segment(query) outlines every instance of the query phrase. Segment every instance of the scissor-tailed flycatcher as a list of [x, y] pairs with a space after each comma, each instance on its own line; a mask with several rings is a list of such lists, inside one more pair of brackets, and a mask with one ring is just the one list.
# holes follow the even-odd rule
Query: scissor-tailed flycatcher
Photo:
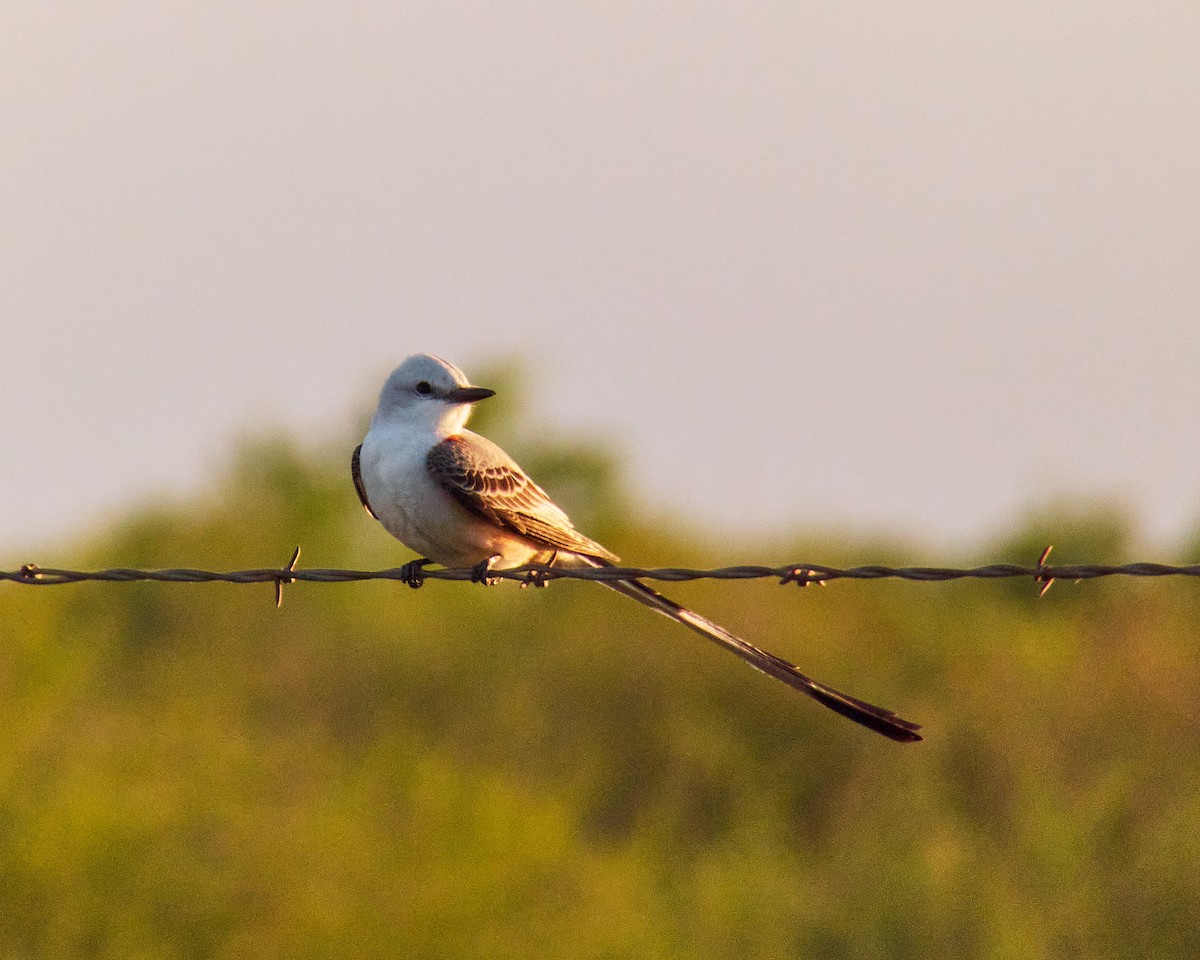
[[[473, 404], [494, 394], [493, 390], [472, 386], [461, 370], [441, 358], [420, 354], [409, 357], [386, 381], [366, 437], [351, 457], [354, 483], [364, 507], [394, 536], [423, 557], [411, 569], [432, 561], [451, 568], [478, 567], [481, 580], [491, 567], [508, 568], [533, 563], [596, 567], [613, 566], [619, 558], [575, 529], [568, 517], [498, 445], [464, 428]], [[754, 666], [848, 718], [894, 740], [904, 742], [920, 741], [919, 725], [899, 718], [893, 713], [837, 691], [802, 674], [792, 664], [754, 646], [694, 612], [680, 606], [638, 580], [604, 580], [604, 585], [636, 600], [722, 646]]]

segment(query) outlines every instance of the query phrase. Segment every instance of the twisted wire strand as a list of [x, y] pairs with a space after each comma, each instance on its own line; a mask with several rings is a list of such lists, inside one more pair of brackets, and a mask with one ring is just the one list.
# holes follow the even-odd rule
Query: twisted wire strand
[[[679, 581], [772, 579], [803, 585], [843, 579], [856, 580], [897, 579], [920, 582], [941, 582], [964, 579], [1031, 578], [1046, 585], [1055, 580], [1088, 580], [1113, 576], [1146, 577], [1184, 576], [1200, 578], [1200, 564], [1178, 565], [1143, 562], [1118, 565], [1028, 565], [998, 563], [966, 568], [945, 567], [864, 565], [846, 568], [806, 563], [783, 566], [741, 565], [711, 569], [618, 567], [566, 568], [531, 565], [505, 570], [489, 570], [486, 577], [537, 585], [558, 579]], [[244, 583], [339, 583], [378, 580], [390, 580], [412, 584], [414, 580], [479, 581], [479, 569], [429, 568], [415, 576], [409, 567], [397, 567], [371, 571], [329, 568], [295, 568], [295, 555], [287, 566], [222, 572], [190, 568], [148, 569], [114, 568], [91, 571], [79, 571], [26, 564], [16, 570], [0, 571], [0, 581], [43, 586], [85, 582]]]

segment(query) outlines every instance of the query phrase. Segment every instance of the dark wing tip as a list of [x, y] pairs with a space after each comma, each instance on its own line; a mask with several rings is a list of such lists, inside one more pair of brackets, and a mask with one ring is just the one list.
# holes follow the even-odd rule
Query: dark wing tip
[[812, 680], [805, 688], [805, 692], [823, 705], [843, 716], [894, 741], [907, 743], [923, 741], [923, 737], [917, 731], [921, 729], [921, 724], [903, 719], [892, 712], [841, 693]]
[[803, 693], [842, 716], [897, 742], [917, 742], [923, 739], [918, 732], [920, 724], [905, 720], [890, 711], [836, 690], [803, 674], [792, 663], [751, 644], [698, 614], [679, 605], [639, 580], [602, 581], [607, 586], [663, 613], [729, 650], [760, 671]]
[[378, 519], [371, 507], [368, 501], [364, 485], [361, 477], [360, 460], [362, 444], [359, 444], [353, 451], [351, 459], [351, 470], [353, 482], [358, 496], [364, 508], [372, 518]]

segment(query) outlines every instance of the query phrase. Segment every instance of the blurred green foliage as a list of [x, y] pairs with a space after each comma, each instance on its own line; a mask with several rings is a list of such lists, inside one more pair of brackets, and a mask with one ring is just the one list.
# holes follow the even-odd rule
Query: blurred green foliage
[[[1032, 583], [845, 583], [803, 591], [763, 582], [685, 584], [669, 592], [822, 679], [926, 723], [927, 742], [902, 748], [832, 715], [649, 612], [591, 584], [563, 581], [543, 590], [430, 582], [418, 592], [396, 584], [291, 585], [278, 612], [269, 586], [101, 584], [37, 588], [0, 584], [0, 698], [0, 956], [19, 958], [729, 958], [1200, 957], [1200, 663], [1196, 585], [1179, 579], [1061, 584], [1037, 602]], [[87, 545], [50, 558], [56, 566], [278, 566], [300, 542], [305, 566], [394, 566], [409, 556], [360, 510], [348, 477], [347, 454], [267, 439], [245, 443], [227, 480], [199, 501], [140, 510]], [[603, 448], [505, 434], [501, 422], [490, 427], [590, 532], [636, 564], [894, 561], [897, 547], [789, 540], [782, 555], [752, 544], [705, 543], [652, 528], [620, 497]], [[1115, 512], [1100, 508], [1040, 514], [1008, 542], [971, 560], [1032, 559], [1049, 536], [1061, 562], [1129, 560], [1130, 529]]]

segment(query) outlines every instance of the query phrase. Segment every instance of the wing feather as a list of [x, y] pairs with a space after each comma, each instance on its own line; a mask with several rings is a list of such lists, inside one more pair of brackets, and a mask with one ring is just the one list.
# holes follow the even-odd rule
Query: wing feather
[[471, 433], [470, 438], [460, 435], [452, 436], [431, 448], [425, 460], [431, 476], [469, 512], [504, 529], [517, 533], [553, 550], [562, 550], [615, 562], [618, 558], [602, 546], [576, 531], [568, 516], [548, 496], [503, 450], [483, 437]]

